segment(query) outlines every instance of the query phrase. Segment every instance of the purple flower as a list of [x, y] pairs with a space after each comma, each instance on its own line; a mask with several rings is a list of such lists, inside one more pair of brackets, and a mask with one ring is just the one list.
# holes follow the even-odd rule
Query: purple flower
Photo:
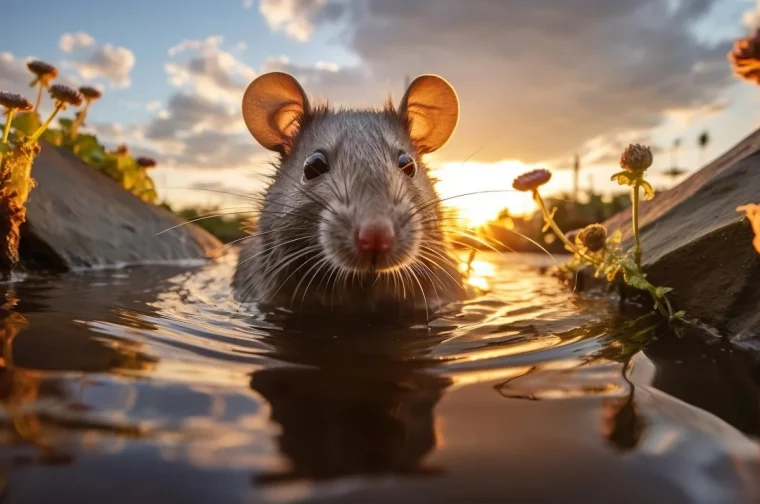
[[21, 111], [27, 111], [33, 109], [33, 104], [22, 95], [3, 91], [4, 92], [0, 92], [0, 105], [10, 110]]
[[514, 179], [513, 184], [513, 188], [520, 191], [533, 191], [542, 185], [546, 184], [550, 180], [552, 176], [551, 172], [545, 169], [537, 169], [523, 174]]
[[81, 105], [82, 101], [82, 95], [75, 90], [67, 86], [60, 84], [55, 84], [50, 87], [50, 94], [52, 98], [58, 102], [61, 102], [75, 106]]
[[620, 166], [627, 171], [636, 172], [642, 172], [648, 169], [653, 164], [653, 155], [650, 147], [639, 144], [630, 144], [623, 153], [620, 160]]

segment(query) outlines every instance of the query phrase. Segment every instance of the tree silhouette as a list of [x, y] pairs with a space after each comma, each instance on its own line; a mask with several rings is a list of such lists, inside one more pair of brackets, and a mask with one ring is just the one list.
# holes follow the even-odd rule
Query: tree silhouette
[[679, 167], [677, 159], [677, 155], [681, 145], [682, 141], [679, 137], [673, 140], [673, 145], [671, 151], [671, 167], [663, 172], [662, 174], [670, 178], [674, 181], [687, 171]]
[[703, 131], [698, 137], [698, 145], [700, 149], [699, 154], [699, 163], [701, 167], [704, 161], [704, 155], [707, 148], [710, 142], [710, 136], [708, 131]]

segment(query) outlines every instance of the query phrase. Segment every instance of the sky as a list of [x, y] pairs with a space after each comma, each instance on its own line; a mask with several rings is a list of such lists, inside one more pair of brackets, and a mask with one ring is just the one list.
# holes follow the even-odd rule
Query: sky
[[[90, 109], [87, 128], [109, 145], [125, 143], [137, 154], [154, 156], [160, 165], [153, 173], [161, 197], [178, 207], [195, 204], [234, 206], [242, 195], [261, 192], [273, 156], [255, 143], [242, 122], [239, 103], [246, 85], [259, 74], [279, 69], [295, 76], [311, 96], [354, 106], [382, 104], [389, 93], [398, 103], [407, 78], [426, 73], [440, 74], [454, 85], [460, 97], [460, 123], [451, 141], [427, 160], [440, 180], [438, 189], [443, 197], [484, 190], [510, 189], [512, 179], [526, 169], [541, 166], [554, 170], [547, 192], [567, 191], [571, 186], [573, 155], [581, 156], [580, 188], [606, 192], [617, 189], [608, 177], [616, 171], [620, 153], [628, 142], [645, 142], [656, 149], [652, 180], [659, 188], [673, 183], [660, 174], [674, 164], [691, 172], [733, 146], [759, 126], [760, 90], [733, 77], [726, 56], [734, 40], [760, 25], [760, 3], [744, 0], [265, 0], [102, 1], [4, 0], [4, 27], [0, 35], [0, 88], [33, 96], [24, 62], [36, 58], [55, 64], [61, 72], [60, 82], [101, 87], [105, 96]], [[505, 205], [516, 213], [532, 208], [528, 195], [509, 192], [454, 199], [464, 214], [476, 222], [494, 216]], [[697, 148], [697, 136], [706, 129], [712, 140], [704, 153]], [[671, 146], [676, 138], [683, 140], [674, 160]]]

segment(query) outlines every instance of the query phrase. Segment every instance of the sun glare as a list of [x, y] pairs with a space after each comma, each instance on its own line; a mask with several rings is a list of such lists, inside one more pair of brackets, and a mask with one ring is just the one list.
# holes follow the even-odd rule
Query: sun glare
[[490, 164], [471, 162], [453, 162], [443, 163], [432, 175], [438, 179], [436, 187], [446, 207], [455, 210], [464, 225], [475, 228], [496, 218], [502, 209], [507, 208], [511, 215], [520, 215], [532, 212], [535, 207], [530, 194], [517, 191], [512, 188], [512, 180], [523, 172], [539, 167], [535, 165], [530, 165], [517, 161], [504, 161]]

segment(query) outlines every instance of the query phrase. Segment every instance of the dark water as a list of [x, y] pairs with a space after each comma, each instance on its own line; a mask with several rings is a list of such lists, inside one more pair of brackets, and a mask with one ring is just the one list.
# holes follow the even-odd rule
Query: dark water
[[537, 271], [534, 256], [480, 256], [477, 281], [489, 284], [492, 291], [424, 327], [364, 320], [308, 319], [278, 315], [264, 316], [234, 303], [228, 286], [235, 257], [197, 268], [151, 267], [35, 278], [2, 287], [5, 298], [2, 329], [0, 462], [1, 502], [218, 503], [315, 501], [328, 502], [689, 502], [710, 503], [757, 502], [760, 497], [760, 373], [755, 361], [722, 343], [688, 335], [679, 341], [647, 317], [621, 313], [614, 301], [574, 296]]

